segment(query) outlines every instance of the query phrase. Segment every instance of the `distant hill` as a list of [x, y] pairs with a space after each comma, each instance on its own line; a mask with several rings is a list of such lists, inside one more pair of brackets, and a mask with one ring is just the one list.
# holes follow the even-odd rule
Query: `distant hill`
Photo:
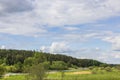
[[23, 64], [24, 64], [25, 60], [30, 57], [32, 57], [37, 53], [38, 54], [42, 54], [44, 57], [43, 63], [45, 61], [49, 61], [51, 63], [54, 61], [62, 61], [68, 64], [69, 66], [74, 65], [80, 67], [84, 67], [95, 66], [99, 66], [105, 64], [96, 60], [88, 59], [82, 59], [72, 58], [74, 57], [58, 54], [53, 54], [42, 52], [33, 51], [21, 50], [16, 50], [8, 49], [10, 50], [4, 49], [0, 49], [0, 64], [6, 63], [4, 64], [9, 65], [13, 65], [18, 63], [19, 62]]

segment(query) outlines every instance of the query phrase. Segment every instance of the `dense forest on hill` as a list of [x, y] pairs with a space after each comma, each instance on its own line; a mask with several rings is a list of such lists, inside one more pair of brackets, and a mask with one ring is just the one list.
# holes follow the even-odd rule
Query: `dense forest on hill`
[[98, 66], [106, 66], [107, 64], [94, 60], [90, 59], [82, 59], [72, 58], [74, 57], [58, 54], [53, 54], [42, 52], [35, 51], [19, 50], [13, 50], [9, 49], [9, 50], [4, 49], [0, 49], [0, 65], [7, 66], [8, 71], [13, 72], [23, 72], [25, 68], [30, 67], [28, 66], [32, 66], [32, 64], [39, 63], [43, 63], [51, 70], [56, 70], [63, 69], [74, 68], [83, 67]]

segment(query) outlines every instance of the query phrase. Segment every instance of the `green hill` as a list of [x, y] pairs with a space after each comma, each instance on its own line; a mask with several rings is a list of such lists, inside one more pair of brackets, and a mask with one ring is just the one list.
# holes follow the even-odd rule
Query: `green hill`
[[74, 57], [58, 54], [53, 54], [42, 52], [33, 51], [23, 50], [14, 50], [8, 49], [10, 50], [2, 49], [0, 51], [0, 64], [3, 65], [9, 66], [13, 66], [17, 67], [16, 66], [21, 69], [22, 69], [22, 70], [18, 70], [18, 72], [23, 70], [24, 68], [26, 65], [29, 66], [30, 66], [35, 63], [46, 63], [50, 65], [51, 67], [48, 68], [51, 69], [57, 69], [52, 67], [57, 66], [57, 64], [66, 64], [63, 66], [71, 67], [75, 67], [73, 68], [79, 67], [83, 67], [98, 66], [103, 65], [105, 64], [96, 60], [88, 59], [82, 59], [72, 58]]

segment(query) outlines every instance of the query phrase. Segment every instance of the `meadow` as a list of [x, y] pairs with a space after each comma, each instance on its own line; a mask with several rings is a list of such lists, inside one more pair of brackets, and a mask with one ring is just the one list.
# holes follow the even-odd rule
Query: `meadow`
[[[100, 70], [102, 71], [97, 71], [97, 73], [93, 73], [93, 72], [89, 70], [83, 71], [79, 71], [75, 70], [77, 71], [62, 72], [63, 71], [59, 72], [51, 72], [48, 74], [47, 75], [45, 78], [45, 80], [120, 80], [120, 72], [118, 71], [114, 71], [108, 72], [104, 71]], [[24, 75], [16, 75], [12, 76], [6, 77], [2, 79], [0, 79], [1, 80], [26, 80], [26, 76]]]

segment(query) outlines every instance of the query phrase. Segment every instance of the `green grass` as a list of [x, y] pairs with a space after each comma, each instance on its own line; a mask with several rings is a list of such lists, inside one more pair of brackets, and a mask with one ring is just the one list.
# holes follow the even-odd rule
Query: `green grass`
[[[49, 74], [47, 77], [47, 79], [52, 80], [120, 80], [120, 72], [108, 72], [104, 73], [90, 74], [83, 74], [81, 75], [82, 74], [75, 75], [77, 74], [70, 75], [72, 74], [67, 74], [68, 72], [63, 75], [63, 78], [61, 78], [61, 72], [57, 72], [55, 73]], [[25, 80], [25, 75], [20, 75], [18, 76], [11, 76], [6, 78], [0, 79], [1, 80]]]
[[[97, 74], [86, 74], [80, 75], [82, 74], [78, 75], [67, 75], [66, 73], [64, 78], [63, 76], [63, 80], [120, 80], [120, 73], [118, 72], [106, 72], [108, 73], [100, 74], [101, 73]], [[53, 79], [60, 79], [61, 78], [61, 74], [59, 73], [55, 74], [51, 74], [47, 77], [52, 80]]]
[[18, 75], [14, 76], [10, 76], [5, 78], [0, 79], [1, 80], [25, 80], [25, 76], [23, 75]]

